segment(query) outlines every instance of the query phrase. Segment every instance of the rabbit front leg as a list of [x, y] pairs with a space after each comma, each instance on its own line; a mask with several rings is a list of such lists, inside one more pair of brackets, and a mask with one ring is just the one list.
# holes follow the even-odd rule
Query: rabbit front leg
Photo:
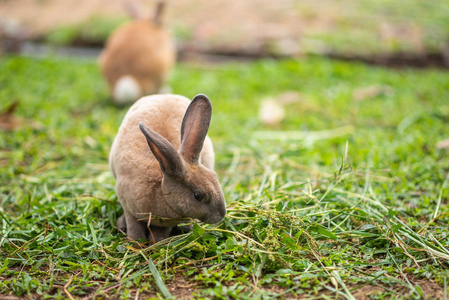
[[128, 236], [133, 240], [142, 239], [146, 239], [153, 243], [158, 242], [169, 237], [172, 227], [162, 227], [151, 225], [148, 229], [148, 224], [145, 222], [139, 221], [134, 217], [130, 214], [125, 212], [117, 221], [117, 225], [121, 230], [123, 226], [124, 227]]
[[[139, 221], [133, 216], [127, 212], [126, 211], [124, 212], [126, 223], [125, 221], [126, 228], [126, 232], [128, 236], [128, 237], [134, 240], [141, 239], [147, 239], [147, 234], [148, 230], [146, 224], [146, 223]], [[120, 220], [120, 218], [119, 217], [118, 224]]]
[[126, 233], [126, 221], [125, 214], [123, 214], [117, 219], [116, 226], [117, 228], [124, 233]]
[[162, 227], [151, 225], [149, 229], [149, 233], [147, 237], [148, 240], [155, 243], [165, 239], [168, 238], [173, 227]]

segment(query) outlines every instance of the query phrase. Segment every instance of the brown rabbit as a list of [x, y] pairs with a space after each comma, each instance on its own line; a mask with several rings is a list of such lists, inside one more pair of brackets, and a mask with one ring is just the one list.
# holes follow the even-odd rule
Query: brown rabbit
[[207, 134], [212, 112], [212, 106], [207, 96], [199, 94], [191, 102], [183, 96], [169, 95], [155, 95], [142, 98], [135, 103], [126, 114], [111, 148], [110, 159], [110, 166], [116, 180], [116, 193], [125, 213], [118, 221], [118, 227], [126, 230], [129, 237], [133, 239], [145, 238], [151, 241], [156, 242], [169, 237], [171, 231], [186, 218], [195, 218], [207, 223], [216, 223], [222, 220], [226, 213], [225, 200], [217, 175], [213, 170], [214, 164], [214, 155], [212, 143]]
[[98, 59], [99, 65], [108, 84], [113, 101], [118, 104], [131, 103], [145, 95], [159, 93], [166, 81], [169, 73], [174, 65], [176, 58], [176, 50], [170, 34], [162, 25], [161, 17], [164, 6], [164, 1], [158, 3], [155, 16], [152, 20], [146, 20], [141, 18], [137, 10], [128, 2], [128, 9], [135, 20], [123, 25], [113, 32], [107, 40], [105, 48]]

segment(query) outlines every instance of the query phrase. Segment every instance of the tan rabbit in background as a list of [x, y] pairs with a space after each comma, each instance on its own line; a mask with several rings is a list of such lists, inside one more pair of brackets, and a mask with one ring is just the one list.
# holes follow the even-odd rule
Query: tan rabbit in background
[[131, 103], [145, 95], [159, 93], [164, 86], [170, 71], [174, 66], [176, 58], [176, 50], [169, 31], [164, 28], [161, 20], [165, 3], [161, 1], [158, 3], [155, 15], [152, 21], [143, 19], [137, 8], [127, 1], [128, 12], [133, 16], [134, 20], [128, 23], [123, 25], [113, 32], [107, 40], [105, 48], [100, 55], [98, 62], [102, 72], [109, 86], [113, 101], [119, 104]]
[[[116, 179], [116, 193], [125, 213], [117, 222], [118, 227], [126, 230], [128, 236], [132, 239], [144, 238], [156, 242], [169, 237], [171, 231], [186, 218], [198, 219], [207, 223], [217, 223], [224, 218], [226, 211], [224, 195], [216, 174], [213, 170], [214, 166], [214, 155], [212, 143], [207, 134], [212, 112], [212, 106], [206, 95], [198, 94], [191, 102], [183, 96], [166, 94], [168, 95], [154, 95], [142, 98], [131, 107], [125, 116], [112, 146], [109, 160], [111, 169]], [[150, 227], [148, 220], [150, 214]]]

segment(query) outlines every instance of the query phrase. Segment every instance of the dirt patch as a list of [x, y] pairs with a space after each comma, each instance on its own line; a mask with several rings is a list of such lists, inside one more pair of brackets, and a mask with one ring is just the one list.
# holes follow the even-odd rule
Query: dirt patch
[[[395, 285], [391, 287], [376, 285], [369, 285], [358, 288], [352, 293], [354, 297], [358, 300], [367, 300], [372, 299], [372, 296], [382, 293], [390, 291], [394, 291], [397, 293], [403, 293], [404, 296], [407, 297], [411, 295], [410, 289], [403, 285], [399, 284], [395, 284]], [[432, 280], [409, 278], [410, 283], [414, 288], [419, 287], [423, 293], [425, 299], [444, 299], [444, 287], [440, 285], [436, 282]]]
[[3, 30], [7, 32], [22, 31], [31, 37], [47, 33], [49, 31], [60, 26], [83, 22], [95, 15], [101, 14], [114, 16], [123, 15], [123, 10], [120, 6], [119, 1], [98, 0], [94, 1], [84, 0], [41, 0], [15, 0], [13, 1], [2, 1], [0, 4], [0, 19]]
[[[194, 299], [194, 294], [198, 294], [206, 287], [200, 283], [193, 280], [193, 277], [186, 277], [179, 271], [173, 279], [167, 281], [166, 286], [170, 293], [178, 299]], [[294, 286], [290, 287], [283, 287], [275, 285], [257, 287], [257, 289], [275, 294], [282, 294], [282, 299], [305, 299], [315, 295], [317, 297], [325, 295], [330, 298], [343, 299], [345, 297], [336, 295], [333, 291], [321, 291], [316, 294], [311, 290], [309, 291], [305, 290], [299, 294], [295, 290]], [[401, 293], [406, 297], [410, 296], [411, 292], [408, 288], [401, 284], [397, 284], [393, 286], [368, 285], [358, 288], [351, 292], [355, 299], [360, 300], [368, 300], [377, 295], [393, 290], [396, 294]], [[415, 287], [419, 286], [423, 293], [425, 299], [444, 299], [444, 287], [432, 280], [409, 278], [410, 283]], [[133, 298], [138, 299], [147, 299], [153, 297], [157, 298], [159, 291], [155, 289], [142, 292], [136, 290], [131, 293]], [[19, 299], [37, 299], [42, 298], [42, 295], [33, 295], [35, 296], [18, 297], [11, 295], [0, 295], [0, 299], [16, 300]], [[78, 299], [95, 299], [96, 291], [91, 288], [89, 296], [83, 297]], [[102, 291], [102, 295], [109, 295], [109, 297], [114, 297], [113, 289], [107, 289]], [[52, 294], [58, 289], [62, 289], [65, 283], [56, 283]], [[236, 282], [230, 282], [225, 285], [232, 286]], [[120, 284], [112, 285], [114, 289], [119, 287]], [[348, 286], [350, 290], [357, 286]], [[340, 286], [339, 291], [344, 293], [344, 291]]]
[[449, 47], [440, 53], [433, 52], [415, 53], [405, 53], [385, 54], [369, 56], [359, 55], [347, 55], [335, 53], [329, 53], [325, 54], [330, 58], [346, 61], [356, 61], [371, 65], [377, 65], [394, 68], [412, 67], [417, 68], [427, 68], [431, 67], [438, 68], [449, 68]]
[[434, 281], [433, 280], [418, 279], [414, 279], [410, 280], [413, 285], [420, 287], [422, 291], [425, 298], [426, 299], [434, 298], [437, 299], [444, 299], [444, 287], [443, 287]]
[[[172, 295], [179, 299], [194, 299], [193, 293], [199, 294], [204, 287], [201, 283], [195, 282], [192, 278], [186, 277], [178, 272], [174, 279], [167, 282], [167, 287]], [[403, 285], [397, 284], [392, 287], [384, 287], [376, 285], [367, 285], [356, 289], [352, 294], [357, 300], [370, 300], [373, 296], [390, 291], [402, 292], [404, 296], [408, 296], [412, 293]], [[444, 287], [432, 280], [418, 279], [410, 278], [410, 282], [414, 287], [419, 286], [423, 293], [425, 299], [444, 299]], [[301, 299], [309, 298], [312, 294], [300, 294], [288, 291], [295, 287], [283, 287], [275, 285], [265, 286], [259, 287], [257, 288], [267, 292], [271, 292], [277, 294], [286, 293], [281, 297], [284, 299]], [[316, 296], [325, 295], [329, 297], [336, 297], [335, 293], [329, 291], [319, 292]], [[142, 296], [156, 297], [156, 292], [146, 293]], [[340, 288], [339, 290], [344, 293], [344, 291]], [[235, 284], [231, 282], [229, 286]]]
[[[219, 0], [215, 1], [199, 0], [178, 0], [169, 2], [166, 17], [167, 23], [176, 30], [182, 30], [189, 40], [192, 48], [201, 45], [224, 45], [228, 48], [253, 48], [265, 40], [298, 38], [305, 25], [300, 17], [301, 13], [295, 8], [295, 1], [285, 0], [275, 2], [266, 0], [245, 1], [231, 0]], [[41, 35], [57, 27], [85, 22], [94, 16], [125, 17], [126, 13], [119, 1], [96, 0], [15, 0], [0, 2], [0, 14], [1, 24], [5, 31], [12, 31], [20, 29], [30, 36]], [[154, 8], [154, 1], [142, 1], [143, 8], [149, 16]], [[318, 23], [322, 25], [327, 22], [308, 22], [308, 27], [314, 28]]]
[[372, 299], [371, 296], [385, 292], [385, 291], [386, 290], [381, 287], [377, 286], [368, 285], [363, 287], [362, 287], [353, 292], [353, 296], [358, 300], [368, 300]]
[[[435, 32], [435, 24], [427, 28], [423, 20], [431, 17], [423, 14], [423, 18], [400, 16], [384, 13], [385, 9], [372, 8], [356, 1], [307, 1], [281, 0], [277, 1], [261, 0], [244, 1], [234, 0], [177, 0], [168, 2], [166, 22], [173, 30], [177, 38], [178, 45], [184, 57], [196, 52], [211, 55], [225, 55], [232, 58], [295, 57], [307, 53], [325, 54], [339, 59], [354, 60], [389, 66], [420, 66], [424, 67], [449, 65], [449, 37], [443, 36], [431, 45], [435, 51], [431, 53], [427, 50], [428, 31]], [[110, 18], [126, 18], [127, 14], [120, 1], [100, 0], [12, 0], [0, 2], [0, 36], [2, 30], [4, 36], [17, 36], [21, 39], [27, 39], [44, 35], [54, 29], [72, 24], [81, 24], [96, 16], [106, 16]], [[146, 15], [151, 16], [156, 1], [142, 0], [141, 6]], [[408, 56], [396, 52], [402, 48], [413, 54]], [[389, 55], [378, 55], [373, 57], [373, 53], [385, 53]], [[13, 42], [9, 42], [12, 48], [18, 48]], [[385, 4], [393, 5], [394, 1]]]
[[[170, 293], [178, 299], [190, 299], [194, 298], [193, 293], [199, 293], [202, 288], [202, 286], [191, 278], [185, 276], [181, 273], [177, 273], [173, 279], [166, 282], [166, 286]], [[153, 291], [146, 291], [143, 296], [146, 298], [152, 297], [156, 297], [159, 291], [155, 290]]]

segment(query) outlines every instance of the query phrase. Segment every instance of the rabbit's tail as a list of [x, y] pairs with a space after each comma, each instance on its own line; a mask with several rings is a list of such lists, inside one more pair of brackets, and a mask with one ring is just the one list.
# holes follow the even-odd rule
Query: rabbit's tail
[[130, 75], [126, 75], [121, 77], [116, 83], [114, 87], [113, 93], [113, 97], [114, 101], [118, 104], [123, 104], [133, 102], [137, 100], [141, 97], [142, 93], [141, 88], [136, 80]]

